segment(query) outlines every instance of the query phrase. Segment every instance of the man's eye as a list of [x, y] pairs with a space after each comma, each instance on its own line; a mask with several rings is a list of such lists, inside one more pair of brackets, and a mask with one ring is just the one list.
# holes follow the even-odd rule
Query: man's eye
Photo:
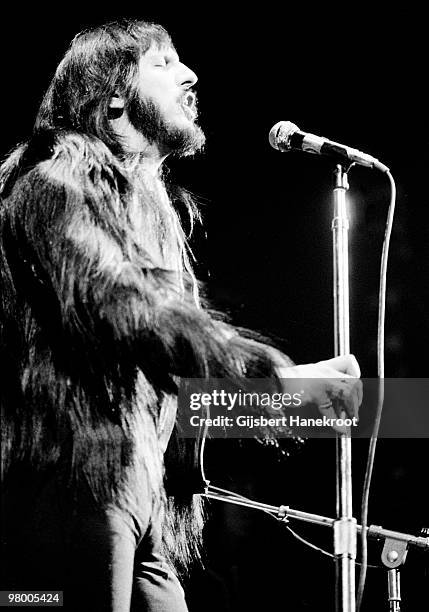
[[155, 66], [158, 67], [166, 67], [169, 63], [170, 65], [170, 58], [166, 56], [167, 57], [160, 58], [156, 60]]

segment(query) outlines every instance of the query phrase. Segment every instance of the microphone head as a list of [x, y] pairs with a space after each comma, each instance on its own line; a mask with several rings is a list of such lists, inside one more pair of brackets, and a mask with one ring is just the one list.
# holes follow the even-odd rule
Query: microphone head
[[293, 123], [289, 121], [280, 121], [271, 128], [269, 135], [269, 140], [270, 144], [273, 148], [277, 150], [284, 151], [290, 150], [290, 136], [299, 130], [298, 126]]

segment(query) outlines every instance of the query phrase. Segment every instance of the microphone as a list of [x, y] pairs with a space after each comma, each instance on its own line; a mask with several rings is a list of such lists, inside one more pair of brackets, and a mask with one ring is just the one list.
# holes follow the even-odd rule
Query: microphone
[[269, 141], [272, 147], [282, 152], [293, 150], [302, 151], [331, 157], [341, 162], [355, 163], [364, 166], [377, 169], [383, 172], [389, 172], [389, 168], [377, 159], [356, 149], [334, 142], [322, 137], [300, 131], [298, 127], [293, 123], [288, 121], [281, 121], [272, 127], [269, 134]]

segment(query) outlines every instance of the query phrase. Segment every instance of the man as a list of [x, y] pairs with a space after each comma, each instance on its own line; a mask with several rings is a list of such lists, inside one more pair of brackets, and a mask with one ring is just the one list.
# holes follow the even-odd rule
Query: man
[[[163, 455], [174, 426], [178, 377], [273, 375], [283, 378], [314, 378], [307, 399], [322, 409], [337, 397], [350, 415], [355, 414], [361, 401], [358, 364], [351, 356], [298, 367], [279, 352], [250, 338], [212, 316], [200, 306], [197, 287], [177, 209], [185, 207], [193, 219], [196, 213], [190, 196], [163, 181], [162, 164], [168, 155], [191, 155], [203, 147], [204, 135], [197, 123], [196, 97], [192, 89], [198, 77], [181, 62], [167, 32], [158, 25], [124, 20], [77, 34], [56, 72], [40, 108], [32, 138], [11, 154], [1, 169], [1, 323], [2, 389], [2, 589], [63, 589], [65, 607], [72, 610], [150, 610], [179, 612], [187, 609], [180, 585], [164, 555], [176, 547], [176, 560], [186, 562], [193, 549], [193, 522], [187, 531], [184, 508], [170, 508], [165, 500]], [[283, 383], [289, 390], [293, 381]]]

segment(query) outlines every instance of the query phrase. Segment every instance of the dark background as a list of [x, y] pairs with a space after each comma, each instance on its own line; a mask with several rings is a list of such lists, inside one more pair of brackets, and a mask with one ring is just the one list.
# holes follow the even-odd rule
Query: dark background
[[[200, 196], [205, 223], [195, 237], [199, 276], [206, 281], [213, 304], [230, 314], [232, 321], [270, 335], [299, 364], [333, 356], [331, 223], [333, 162], [316, 156], [272, 151], [268, 143], [268, 131], [278, 120], [291, 120], [304, 130], [353, 146], [377, 157], [390, 167], [398, 188], [397, 210], [389, 262], [386, 331], [386, 377], [427, 377], [426, 340], [428, 335], [429, 219], [426, 190], [427, 172], [426, 67], [424, 16], [406, 9], [383, 14], [353, 6], [338, 12], [330, 5], [320, 15], [308, 6], [279, 9], [269, 5], [232, 14], [232, 8], [214, 4], [157, 9], [124, 2], [115, 13], [103, 9], [88, 11], [74, 5], [30, 14], [24, 8], [4, 19], [1, 28], [2, 77], [0, 154], [29, 134], [41, 97], [72, 36], [82, 28], [124, 15], [161, 22], [171, 33], [182, 60], [198, 74], [201, 123], [208, 137], [205, 155], [169, 164], [178, 182]], [[333, 609], [333, 562], [298, 542], [270, 517], [213, 502], [206, 535], [206, 571], [195, 570], [187, 583], [190, 610], [242, 610], [255, 608], [300, 610]], [[222, 484], [255, 499], [335, 516], [335, 443], [331, 440], [311, 440], [281, 461], [275, 452], [251, 441], [238, 448], [215, 440], [208, 449], [208, 472], [213, 484]], [[350, 174], [350, 216], [351, 346], [366, 378], [376, 376], [376, 334], [379, 267], [389, 193], [387, 178], [374, 171], [355, 167]], [[370, 523], [417, 534], [429, 521], [426, 498], [428, 465], [426, 440], [379, 442], [370, 506]], [[403, 573], [404, 610], [419, 610], [428, 593], [428, 556], [411, 549]], [[386, 577], [383, 569], [369, 570], [365, 610], [382, 609]], [[357, 517], [368, 443], [363, 440], [354, 445], [354, 500]], [[297, 524], [297, 532], [331, 551], [331, 534], [320, 528]], [[370, 563], [379, 564], [381, 545], [370, 544]]]

